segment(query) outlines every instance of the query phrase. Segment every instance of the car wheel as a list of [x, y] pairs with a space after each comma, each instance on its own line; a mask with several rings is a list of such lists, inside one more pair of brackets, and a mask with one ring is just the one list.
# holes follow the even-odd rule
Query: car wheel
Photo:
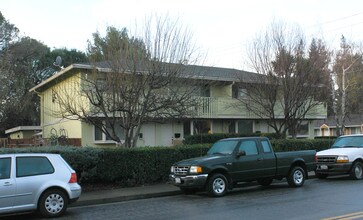
[[294, 166], [290, 171], [287, 178], [287, 181], [290, 187], [300, 187], [304, 184], [305, 178], [305, 172], [303, 168], [299, 166]]
[[273, 179], [271, 178], [263, 178], [265, 179], [260, 179], [256, 181], [262, 186], [269, 186], [273, 181]]
[[228, 188], [228, 183], [226, 177], [222, 174], [218, 174], [218, 173], [212, 175], [208, 182], [207, 189], [208, 194], [215, 197], [220, 197], [225, 195]]
[[357, 180], [361, 180], [363, 177], [363, 172], [362, 163], [357, 161], [357, 162], [354, 163], [350, 171], [350, 175], [352, 179]]
[[180, 188], [180, 189], [183, 193], [183, 194], [187, 195], [191, 195], [196, 193], [196, 189], [190, 188]]
[[56, 217], [60, 216], [66, 211], [68, 203], [68, 199], [65, 193], [60, 190], [54, 189], [45, 192], [41, 195], [38, 208], [40, 213], [45, 217]]

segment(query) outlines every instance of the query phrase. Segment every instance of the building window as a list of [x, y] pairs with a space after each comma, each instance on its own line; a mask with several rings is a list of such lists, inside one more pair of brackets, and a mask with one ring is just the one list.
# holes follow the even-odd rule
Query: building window
[[[114, 141], [103, 132], [102, 131], [99, 127], [100, 126], [94, 126], [94, 141], [97, 142], [107, 142], [114, 143]], [[119, 140], [124, 140], [125, 136], [124, 135], [124, 131], [122, 127], [116, 124], [115, 127], [115, 131], [116, 135], [121, 139]], [[102, 121], [102, 126], [105, 126], [108, 132], [108, 133], [112, 134], [112, 130], [109, 124], [108, 126], [105, 121]]]
[[193, 126], [194, 129], [193, 134], [206, 134], [211, 133], [211, 122], [208, 120], [197, 120], [199, 121], [194, 121]]
[[252, 134], [253, 132], [253, 121], [251, 120], [242, 120], [238, 121], [238, 133], [241, 134]]
[[233, 98], [237, 98], [237, 99], [239, 98], [246, 97], [247, 93], [247, 89], [235, 86], [235, 87], [232, 88], [232, 96]]
[[[297, 136], [308, 136], [309, 134], [309, 122], [307, 121], [303, 121], [297, 129]], [[289, 129], [288, 134], [291, 135], [291, 131]]]
[[183, 124], [183, 130], [184, 136], [187, 135], [191, 135], [191, 122], [189, 121], [185, 121]]

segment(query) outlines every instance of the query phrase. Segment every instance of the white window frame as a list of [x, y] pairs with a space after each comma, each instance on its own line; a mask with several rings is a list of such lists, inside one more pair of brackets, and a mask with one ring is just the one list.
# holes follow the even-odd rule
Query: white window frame
[[[96, 130], [96, 126], [94, 124], [93, 127], [93, 140], [94, 144], [116, 144], [117, 142], [113, 140], [106, 140], [107, 137], [105, 133], [101, 131], [102, 135], [102, 140], [96, 140], [95, 134]], [[102, 121], [102, 123], [105, 123], [105, 121]], [[121, 142], [124, 142], [124, 140], [121, 140]]]

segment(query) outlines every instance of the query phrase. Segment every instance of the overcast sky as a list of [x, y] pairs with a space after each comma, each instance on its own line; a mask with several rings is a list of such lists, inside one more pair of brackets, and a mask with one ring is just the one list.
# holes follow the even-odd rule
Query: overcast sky
[[246, 46], [256, 34], [270, 24], [273, 19], [281, 20], [287, 23], [295, 23], [300, 25], [308, 38], [313, 37], [323, 38], [331, 46], [338, 45], [343, 33], [348, 40], [363, 42], [363, 0], [253, 0], [249, 1], [235, 0], [177, 0], [70, 0], [0, 0], [0, 10], [6, 19], [17, 26], [22, 34], [38, 40], [52, 48], [58, 48], [63, 47], [85, 51], [88, 39], [92, 39], [92, 33], [98, 31], [103, 34], [107, 26], [111, 25], [121, 29], [123, 27], [133, 27], [135, 23], [144, 20], [146, 16], [153, 14], [164, 15], [168, 13], [170, 17], [177, 18], [192, 30], [197, 43], [207, 56], [204, 65], [241, 69], [247, 69], [246, 63], [247, 59], [245, 55]]

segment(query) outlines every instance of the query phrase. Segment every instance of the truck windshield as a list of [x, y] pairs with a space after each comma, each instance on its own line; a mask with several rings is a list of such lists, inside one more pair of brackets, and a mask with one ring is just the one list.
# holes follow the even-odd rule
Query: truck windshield
[[363, 136], [347, 136], [345, 137], [341, 137], [336, 140], [332, 147], [333, 148], [340, 148], [357, 147], [363, 147]]
[[207, 153], [207, 155], [220, 154], [224, 155], [231, 154], [234, 150], [236, 146], [239, 141], [240, 140], [227, 140], [225, 141], [221, 141], [217, 142], [211, 147]]

